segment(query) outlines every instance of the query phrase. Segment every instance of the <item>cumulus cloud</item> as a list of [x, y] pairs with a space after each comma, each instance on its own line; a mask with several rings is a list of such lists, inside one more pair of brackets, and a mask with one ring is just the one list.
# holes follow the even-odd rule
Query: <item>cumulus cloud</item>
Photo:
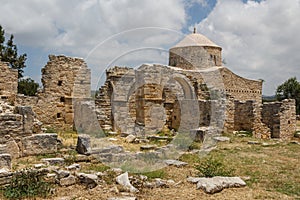
[[[15, 34], [16, 42], [20, 45], [44, 49], [46, 51], [55, 54], [65, 54], [84, 58], [88, 57], [88, 63], [94, 72], [93, 77], [96, 80], [99, 73], [99, 68], [103, 70], [105, 66], [118, 56], [128, 54], [126, 59], [129, 60], [131, 51], [135, 49], [152, 47], [159, 48], [165, 48], [179, 40], [181, 30], [186, 24], [185, 2], [181, 0], [166, 0], [162, 1], [142, 0], [71, 0], [45, 0], [41, 1], [35, 0], [2, 0], [0, 10], [0, 23], [5, 29], [8, 34]], [[144, 56], [144, 60], [148, 60], [152, 58], [154, 62], [161, 60], [161, 53], [147, 53]], [[135, 54], [132, 58], [136, 60], [143, 60]], [[159, 27], [150, 29], [152, 28], [138, 29], [142, 27]]]
[[208, 17], [197, 25], [198, 30], [223, 47], [223, 56], [227, 63], [228, 67], [238, 74], [255, 79], [261, 79], [265, 80], [264, 87], [264, 93], [269, 95], [273, 94], [277, 86], [287, 79], [293, 76], [300, 78], [299, 64], [300, 60], [299, 54], [300, 50], [300, 41], [297, 36], [300, 31], [300, 0], [269, 0], [258, 2], [249, 0], [245, 3], [237, 0], [219, 0], [213, 10]]

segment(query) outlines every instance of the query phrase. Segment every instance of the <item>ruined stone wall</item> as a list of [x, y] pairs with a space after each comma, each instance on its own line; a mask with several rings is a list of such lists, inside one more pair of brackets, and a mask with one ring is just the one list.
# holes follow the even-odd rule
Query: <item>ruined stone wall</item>
[[24, 149], [22, 145], [22, 141], [33, 134], [41, 133], [40, 124], [36, 119], [31, 107], [15, 107], [10, 105], [6, 102], [0, 101], [0, 153], [7, 153], [11, 154], [14, 159], [23, 155], [23, 151]]
[[248, 101], [244, 102], [238, 101], [234, 101], [235, 112], [234, 119], [234, 130], [237, 131], [242, 131], [240, 130], [247, 131], [252, 131], [255, 120], [254, 119], [259, 116], [255, 116], [254, 109], [254, 107], [255, 105], [253, 101]]
[[257, 103], [261, 103], [262, 101], [262, 81], [248, 80], [250, 79], [243, 78], [235, 74], [228, 69], [224, 67], [222, 67], [221, 69], [220, 67], [220, 72], [223, 78], [223, 83], [225, 87], [226, 94], [231, 96], [232, 97], [236, 100], [243, 101], [253, 100], [257, 102]]
[[11, 101], [14, 101], [16, 94], [17, 96], [18, 78], [18, 71], [10, 68], [8, 63], [2, 62], [0, 62], [0, 98], [3, 99], [7, 99]]
[[33, 110], [36, 114], [38, 119], [46, 125], [50, 125], [59, 128], [72, 128], [74, 119], [74, 107], [73, 105], [74, 99], [85, 99], [91, 97], [90, 80], [91, 80], [90, 69], [88, 69], [86, 64], [82, 59], [63, 56], [58, 56], [50, 55], [49, 60], [45, 67], [42, 70], [42, 76], [43, 90], [37, 93], [37, 97], [30, 97], [18, 95], [16, 103], [19, 105], [27, 105], [32, 106]]
[[221, 48], [215, 47], [207, 47], [192, 46], [188, 47], [179, 47], [170, 49], [169, 60], [169, 65], [171, 66], [178, 67], [183, 69], [188, 70], [202, 69], [214, 66], [221, 66], [222, 64]]
[[265, 103], [263, 104], [262, 113], [262, 119], [265, 124], [271, 129], [272, 134], [272, 138], [277, 138], [288, 139], [292, 138], [296, 130], [296, 115], [295, 100], [291, 99], [287, 99], [289, 100], [284, 100], [281, 102], [275, 102]]

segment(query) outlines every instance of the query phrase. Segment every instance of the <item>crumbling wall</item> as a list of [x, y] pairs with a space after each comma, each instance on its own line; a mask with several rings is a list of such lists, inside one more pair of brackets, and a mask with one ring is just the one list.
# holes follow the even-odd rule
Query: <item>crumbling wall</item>
[[17, 95], [18, 79], [18, 71], [10, 68], [8, 63], [2, 62], [0, 62], [0, 98], [4, 100], [5, 99], [7, 99], [12, 102], [15, 100], [15, 96]]
[[41, 133], [41, 125], [36, 119], [31, 107], [15, 107], [10, 105], [6, 102], [0, 101], [0, 153], [7, 153], [11, 154], [14, 159], [18, 157], [23, 156], [23, 150], [27, 150], [22, 147], [22, 141], [31, 135]]
[[90, 81], [91, 79], [90, 69], [88, 69], [86, 63], [82, 60], [84, 59], [68, 57], [62, 55], [58, 56], [50, 55], [49, 60], [45, 67], [42, 70], [42, 76], [43, 90], [38, 92], [37, 97], [29, 97], [21, 95], [18, 95], [16, 103], [19, 105], [28, 105], [32, 107], [38, 118], [44, 124], [53, 126], [57, 128], [72, 128], [74, 120], [74, 106], [73, 106], [75, 99], [85, 99], [91, 97]]
[[272, 134], [272, 138], [278, 138], [287, 139], [292, 138], [296, 130], [296, 113], [295, 100], [291, 99], [287, 99], [280, 102], [275, 102], [265, 103], [263, 104], [262, 113], [262, 120], [271, 130]]

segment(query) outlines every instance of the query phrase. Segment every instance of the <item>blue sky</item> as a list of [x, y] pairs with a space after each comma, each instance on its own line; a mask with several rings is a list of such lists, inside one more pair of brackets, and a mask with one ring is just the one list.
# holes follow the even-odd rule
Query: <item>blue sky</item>
[[41, 1], [29, 0], [2, 0], [0, 10], [0, 23], [8, 34], [14, 34], [20, 53], [27, 53], [28, 57], [25, 75], [31, 77], [40, 83], [41, 69], [47, 63], [49, 54], [61, 54], [84, 58], [88, 65], [92, 70], [92, 89], [96, 89], [99, 84], [99, 78], [108, 66], [118, 65], [135, 66], [145, 62], [151, 62], [167, 64], [168, 54], [168, 49], [178, 42], [196, 26], [198, 31], [212, 40], [223, 48], [223, 57], [226, 61], [226, 66], [237, 74], [252, 79], [264, 79], [264, 94], [273, 95], [277, 86], [290, 77], [295, 76], [300, 80], [299, 64], [300, 40], [298, 36], [300, 29], [300, 0], [267, 0], [263, 1], [231, 0], [166, 0], [162, 1], [142, 0], [45, 0]]

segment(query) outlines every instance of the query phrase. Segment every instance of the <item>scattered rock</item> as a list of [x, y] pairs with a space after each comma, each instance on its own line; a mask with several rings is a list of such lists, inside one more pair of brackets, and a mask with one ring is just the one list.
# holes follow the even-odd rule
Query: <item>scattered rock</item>
[[188, 177], [187, 180], [189, 182], [195, 184], [199, 182], [201, 179], [202, 181], [202, 178], [196, 177]]
[[122, 146], [116, 145], [113, 145], [99, 149], [93, 149], [92, 154], [102, 154], [111, 153], [116, 154], [124, 152], [124, 150]]
[[125, 138], [125, 140], [127, 143], [131, 143], [135, 142], [136, 138], [137, 137], [131, 134], [129, 135]]
[[122, 174], [117, 177], [116, 176], [116, 181], [117, 183], [125, 188], [132, 193], [136, 193], [140, 191], [139, 190], [135, 188], [135, 187], [131, 185], [130, 180], [129, 182], [128, 172], [126, 172]]
[[157, 147], [156, 145], [143, 145], [145, 146], [141, 146], [140, 149], [142, 151], [154, 150], [158, 148]]
[[110, 198], [106, 199], [108, 200], [137, 200], [137, 198], [135, 197], [112, 197]]
[[45, 167], [46, 167], [46, 165], [41, 163], [40, 164], [36, 164], [35, 163], [34, 168], [39, 169]]
[[11, 170], [12, 165], [11, 162], [11, 155], [9, 154], [0, 154], [0, 168], [5, 168], [3, 169]]
[[109, 130], [108, 135], [115, 136], [119, 134], [116, 132], [110, 131]]
[[239, 177], [223, 177], [203, 178], [197, 178], [189, 177], [188, 180], [188, 182], [197, 183], [197, 189], [203, 189], [206, 193], [211, 194], [213, 194], [221, 191], [225, 188], [240, 187], [246, 186], [246, 183]]
[[79, 136], [78, 134], [78, 139], [77, 143], [76, 150], [79, 154], [83, 154], [87, 155], [90, 154], [91, 149], [91, 145], [90, 136], [86, 134], [80, 134]]
[[131, 134], [127, 132], [122, 132], [120, 136], [122, 137], [126, 137]]
[[70, 186], [76, 184], [76, 177], [72, 175], [70, 175], [66, 177], [59, 180], [59, 184], [62, 186]]
[[108, 141], [112, 141], [113, 142], [118, 141], [118, 139], [114, 138], [109, 138]]
[[260, 145], [261, 143], [257, 141], [249, 141], [246, 143], [253, 145]]
[[47, 158], [40, 160], [48, 165], [63, 165], [64, 163], [64, 159], [62, 158]]
[[68, 177], [70, 174], [70, 172], [65, 170], [60, 170], [56, 172], [59, 179]]
[[300, 145], [300, 142], [296, 141], [292, 141], [289, 143], [294, 144]]
[[0, 170], [0, 185], [1, 187], [4, 186], [8, 185], [10, 182], [12, 178], [13, 173], [11, 172], [7, 169], [3, 169], [5, 168], [1, 169]]
[[296, 132], [294, 135], [295, 138], [300, 138], [300, 132]]
[[91, 189], [92, 188], [96, 187], [98, 184], [97, 185], [98, 176], [94, 174], [93, 174], [80, 173], [76, 174], [77, 178], [80, 180], [80, 184], [81, 183], [85, 185], [86, 185], [86, 187]]
[[69, 166], [65, 167], [67, 170], [79, 170], [81, 168], [80, 164], [75, 163]]
[[164, 162], [168, 165], [170, 166], [171, 165], [178, 167], [182, 167], [188, 165], [188, 163], [176, 160], [165, 160]]
[[155, 187], [158, 188], [167, 187], [168, 185], [167, 186], [167, 181], [160, 179], [161, 178], [156, 178], [155, 181]]
[[214, 137], [213, 139], [218, 142], [229, 142], [230, 140], [230, 138], [228, 137], [218, 136], [220, 137]]

